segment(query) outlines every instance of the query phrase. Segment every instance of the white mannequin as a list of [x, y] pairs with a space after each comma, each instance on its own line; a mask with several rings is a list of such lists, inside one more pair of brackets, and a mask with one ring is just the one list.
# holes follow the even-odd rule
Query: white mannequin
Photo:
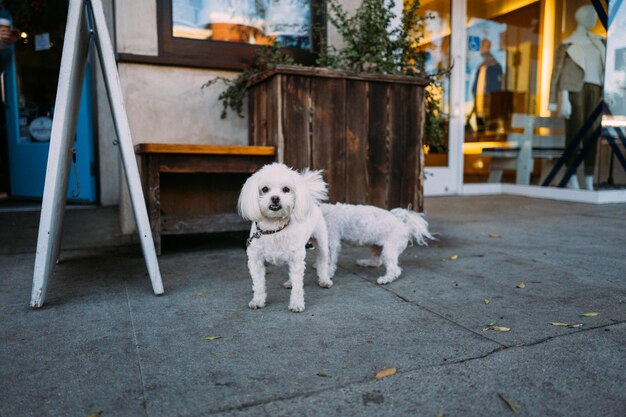
[[[584, 54], [585, 50], [590, 50], [589, 46], [592, 46], [591, 40], [588, 33], [596, 24], [597, 20], [597, 14], [593, 6], [588, 5], [578, 8], [575, 14], [575, 19], [578, 25], [569, 37], [562, 42], [565, 43], [573, 43], [569, 50], [570, 55], [574, 54], [577, 55]], [[603, 79], [603, 75], [601, 71], [601, 67], [596, 67], [588, 68], [588, 65], [585, 65], [584, 58], [580, 57], [585, 73], [585, 77], [586, 81], [593, 80], [597, 80], [597, 82], [589, 81], [595, 84], [602, 85]], [[562, 90], [561, 95], [560, 114], [567, 119], [571, 116], [572, 109], [569, 99], [569, 92], [566, 90]], [[557, 111], [554, 105], [550, 105], [550, 111]], [[586, 74], [591, 70], [595, 74]], [[600, 68], [600, 73], [595, 71]]]
[[[568, 49], [568, 55], [584, 70], [585, 76], [585, 82], [597, 85], [602, 86], [604, 77], [603, 68], [604, 55], [593, 43], [589, 32], [596, 24], [598, 17], [593, 5], [587, 5], [577, 8], [575, 15], [575, 19], [577, 23], [577, 27], [568, 38], [562, 42], [572, 44]], [[572, 112], [572, 106], [569, 97], [569, 91], [562, 90], [560, 96], [560, 104], [549, 104], [549, 111], [559, 111], [562, 116], [568, 120]], [[593, 190], [593, 176], [587, 174], [584, 179], [584, 189]], [[576, 176], [572, 174], [566, 187], [574, 189], [580, 189]]]

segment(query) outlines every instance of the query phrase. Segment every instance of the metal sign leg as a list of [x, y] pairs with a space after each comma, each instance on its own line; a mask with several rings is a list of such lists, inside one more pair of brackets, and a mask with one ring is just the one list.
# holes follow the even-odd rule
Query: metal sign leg
[[128, 120], [124, 105], [122, 91], [115, 60], [115, 56], [106, 22], [101, 0], [92, 0], [88, 3], [91, 7], [95, 32], [94, 37], [100, 60], [118, 139], [121, 156], [139, 236], [146, 264], [153, 288], [154, 293], [158, 295], [164, 292], [155, 248], [144, 198]]
[[85, 29], [84, 20], [84, 0], [72, 1], [69, 7], [64, 46], [60, 68], [58, 89], [55, 104], [55, 116], [53, 120], [40, 220], [31, 298], [31, 306], [37, 308], [42, 306], [45, 299], [48, 280], [59, 252], [69, 172], [71, 142], [75, 134], [82, 81], [84, 77], [88, 48], [88, 34]]

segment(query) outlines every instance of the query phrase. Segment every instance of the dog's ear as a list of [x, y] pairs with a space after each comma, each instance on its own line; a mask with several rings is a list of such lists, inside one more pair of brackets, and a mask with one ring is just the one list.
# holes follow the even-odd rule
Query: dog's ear
[[259, 206], [258, 198], [259, 196], [257, 177], [254, 175], [247, 179], [242, 188], [237, 205], [238, 212], [241, 217], [247, 220], [254, 221], [258, 221], [262, 219], [262, 215]]
[[313, 204], [315, 204], [312, 195], [303, 178], [300, 174], [294, 172], [295, 190], [295, 206], [293, 212], [295, 220], [300, 223], [305, 221], [309, 215]]

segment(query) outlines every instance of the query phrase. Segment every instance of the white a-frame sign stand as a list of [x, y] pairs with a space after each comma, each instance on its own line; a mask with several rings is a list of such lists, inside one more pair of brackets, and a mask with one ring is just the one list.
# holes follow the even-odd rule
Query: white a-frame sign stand
[[70, 166], [71, 149], [75, 134], [82, 85], [84, 79], [90, 40], [94, 40], [100, 60], [119, 144], [121, 156], [143, 253], [154, 293], [163, 294], [163, 287], [134, 152], [130, 130], [125, 108], [110, 35], [106, 23], [101, 0], [70, 0], [68, 14], [51, 135], [36, 254], [31, 301], [31, 307], [38, 308], [44, 304], [48, 280], [59, 254]]

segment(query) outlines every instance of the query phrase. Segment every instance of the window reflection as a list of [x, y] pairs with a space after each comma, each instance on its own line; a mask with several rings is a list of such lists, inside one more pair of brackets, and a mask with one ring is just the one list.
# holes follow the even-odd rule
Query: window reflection
[[270, 43], [275, 40], [285, 47], [295, 47], [309, 50], [311, 46], [311, 19], [310, 2], [306, 0], [172, 0], [173, 37], [183, 38], [244, 43], [261, 45]]
[[[428, 74], [439, 73], [450, 67], [450, 49], [451, 9], [449, 1], [427, 0], [421, 2], [420, 9], [422, 16], [430, 16], [425, 22], [424, 35], [420, 47], [427, 52], [425, 63], [425, 69]], [[435, 96], [439, 99], [441, 126], [444, 134], [442, 140], [434, 142], [427, 137], [427, 145], [425, 149], [426, 158], [425, 165], [430, 166], [448, 166], [448, 129], [450, 104], [449, 99], [449, 90], [450, 86], [449, 75], [445, 74], [440, 80], [440, 85], [427, 87], [434, 90]]]
[[[589, 120], [602, 97], [602, 86], [604, 82], [604, 47], [606, 32], [598, 18], [595, 8], [586, 0], [521, 0], [515, 1], [493, 0], [468, 1], [465, 102], [466, 120], [464, 154], [464, 182], [513, 182], [519, 184], [559, 184], [567, 182], [567, 187], [592, 189], [597, 180], [595, 127], [600, 120]], [[566, 148], [572, 148], [561, 169], [554, 167]], [[582, 182], [568, 176], [578, 168]], [[581, 137], [579, 145], [574, 144], [576, 137]]]

